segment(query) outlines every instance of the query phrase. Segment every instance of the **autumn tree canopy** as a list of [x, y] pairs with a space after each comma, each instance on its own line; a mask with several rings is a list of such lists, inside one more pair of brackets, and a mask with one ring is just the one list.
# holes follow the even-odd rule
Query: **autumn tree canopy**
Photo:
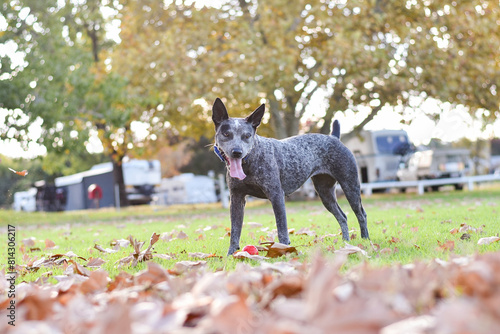
[[[260, 131], [265, 134], [283, 138], [304, 131], [328, 131], [332, 119], [337, 111], [363, 111], [368, 115], [353, 131], [358, 131], [372, 119], [383, 106], [392, 106], [396, 112], [405, 113], [417, 108], [428, 98], [454, 105], [463, 105], [473, 115], [489, 122], [499, 117], [498, 83], [500, 79], [500, 9], [497, 2], [476, 0], [472, 1], [338, 1], [228, 0], [215, 7], [205, 7], [193, 1], [119, 0], [55, 1], [13, 0], [2, 4], [2, 15], [8, 28], [0, 33], [0, 43], [15, 43], [19, 52], [24, 55], [24, 64], [14, 66], [8, 56], [2, 56], [0, 80], [0, 107], [9, 111], [0, 130], [1, 138], [30, 142], [29, 125], [41, 122], [44, 134], [37, 140], [52, 151], [64, 154], [83, 147], [92, 133], [97, 133], [105, 151], [117, 161], [127, 154], [166, 144], [166, 139], [180, 135], [194, 137], [211, 134], [210, 109], [215, 97], [222, 97], [232, 115], [244, 115], [264, 101], [269, 113]], [[109, 36], [111, 20], [120, 24], [119, 43], [113, 43]], [[139, 140], [131, 129], [133, 122], [141, 122], [146, 132]], [[323, 97], [328, 107], [324, 110], [314, 110], [314, 95]]]
[[314, 93], [322, 91], [327, 100], [329, 109], [314, 111], [309, 130], [327, 132], [335, 111], [370, 109], [368, 116], [354, 131], [359, 131], [384, 106], [388, 105], [403, 113], [407, 106], [415, 108], [427, 98], [466, 106], [471, 114], [490, 120], [497, 119], [499, 112], [497, 89], [500, 72], [500, 10], [497, 3], [484, 1], [432, 1], [347, 1], [227, 1], [219, 8], [198, 8], [196, 4], [179, 1], [162, 5], [156, 1], [127, 1], [121, 11], [122, 42], [112, 57], [113, 68], [131, 80], [129, 88], [135, 93], [158, 99], [157, 104], [149, 104], [146, 118], [181, 131], [205, 124], [209, 118], [210, 105], [217, 95], [225, 98], [230, 111], [237, 114], [244, 114], [262, 102], [266, 102], [270, 113], [271, 130], [276, 137], [284, 137], [297, 134], [303, 125], [305, 112]]

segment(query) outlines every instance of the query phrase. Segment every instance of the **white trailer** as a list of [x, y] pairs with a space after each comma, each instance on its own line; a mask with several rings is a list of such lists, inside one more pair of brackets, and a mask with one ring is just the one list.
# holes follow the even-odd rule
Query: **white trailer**
[[156, 203], [160, 205], [183, 204], [210, 203], [217, 202], [217, 199], [214, 179], [210, 177], [201, 175], [195, 175], [191, 173], [186, 173], [167, 179], [163, 179], [157, 189], [155, 197], [157, 198]]
[[37, 189], [35, 188], [31, 188], [28, 190], [14, 193], [14, 197], [13, 208], [16, 211], [21, 211], [32, 212], [36, 211], [36, 201]]
[[375, 131], [361, 131], [359, 135], [352, 138], [343, 143], [352, 151], [355, 156], [357, 161], [360, 180], [363, 183], [390, 181], [396, 180], [398, 168], [403, 156], [408, 154], [411, 146], [406, 131], [402, 130], [379, 130]]
[[[405, 163], [401, 165], [398, 174], [398, 180], [405, 181], [427, 180], [438, 179], [446, 179], [450, 178], [455, 179], [468, 176], [472, 165], [469, 149], [447, 148], [440, 148], [438, 149], [427, 149], [415, 152]], [[463, 189], [464, 182], [456, 183], [451, 183], [457, 190]], [[432, 190], [438, 190], [439, 184], [431, 187]]]

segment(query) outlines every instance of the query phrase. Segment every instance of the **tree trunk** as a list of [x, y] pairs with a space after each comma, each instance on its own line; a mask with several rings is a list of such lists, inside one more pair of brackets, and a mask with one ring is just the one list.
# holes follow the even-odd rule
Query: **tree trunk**
[[120, 157], [119, 160], [112, 158], [113, 169], [114, 183], [116, 185], [118, 185], [119, 192], [120, 206], [121, 207], [125, 207], [129, 205], [129, 204], [126, 192], [126, 188], [124, 182], [124, 180], [122, 164], [123, 157]]
[[287, 133], [284, 119], [283, 118], [283, 113], [280, 109], [280, 104], [277, 100], [273, 98], [269, 98], [269, 110], [271, 114], [270, 120], [272, 128], [277, 139], [282, 139], [287, 137]]

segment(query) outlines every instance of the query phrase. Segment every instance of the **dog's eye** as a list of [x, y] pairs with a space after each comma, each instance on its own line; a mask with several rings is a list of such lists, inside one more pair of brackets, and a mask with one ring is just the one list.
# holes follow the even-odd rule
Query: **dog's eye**
[[249, 139], [251, 136], [251, 134], [250, 133], [246, 133], [245, 135], [244, 133], [242, 137], [245, 139]]
[[225, 137], [229, 137], [230, 135], [230, 133], [226, 131], [221, 133], [223, 134], [222, 135]]

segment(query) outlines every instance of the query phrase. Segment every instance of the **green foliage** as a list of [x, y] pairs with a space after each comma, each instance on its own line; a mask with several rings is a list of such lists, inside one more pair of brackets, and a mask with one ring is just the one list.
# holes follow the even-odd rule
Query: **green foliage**
[[106, 54], [111, 44], [105, 37], [104, 27], [111, 18], [104, 19], [101, 8], [113, 9], [114, 1], [105, 5], [99, 1], [93, 0], [78, 3], [54, 1], [41, 6], [39, 1], [26, 0], [4, 4], [6, 18], [8, 27], [2, 38], [2, 42], [12, 41], [17, 44], [19, 52], [24, 53], [24, 64], [11, 69], [2, 66], [3, 77], [0, 81], [0, 106], [8, 109], [9, 114], [6, 120], [6, 127], [0, 130], [1, 139], [12, 138], [24, 143], [31, 141], [27, 127], [38, 119], [43, 119], [42, 134], [37, 140], [49, 150], [61, 154], [72, 152], [84, 152], [91, 131], [97, 132], [104, 145], [106, 155], [115, 155], [118, 160], [124, 156], [129, 142], [131, 115], [125, 104], [125, 90], [126, 80], [117, 75], [106, 70], [102, 56]]

